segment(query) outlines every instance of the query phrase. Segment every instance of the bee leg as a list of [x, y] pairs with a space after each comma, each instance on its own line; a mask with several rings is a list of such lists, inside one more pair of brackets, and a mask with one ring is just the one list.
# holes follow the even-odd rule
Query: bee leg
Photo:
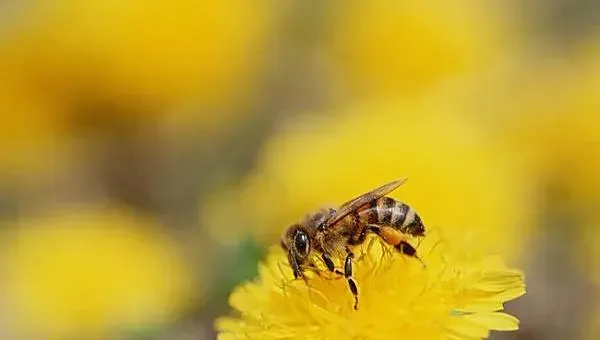
[[362, 244], [365, 240], [367, 235], [368, 228], [368, 224], [366, 227], [362, 228], [362, 230], [358, 233], [354, 235], [348, 240], [348, 244], [351, 245], [358, 245]]
[[295, 279], [302, 278], [304, 281], [305, 279], [302, 269], [291, 252], [288, 252], [288, 260], [292, 268], [293, 274]]
[[322, 256], [322, 258], [326, 265], [328, 269], [332, 272], [340, 275], [344, 275], [345, 274], [338, 269], [336, 269], [332, 259], [331, 258], [329, 254], [325, 253], [323, 253]]
[[423, 266], [426, 267], [424, 262], [418, 256], [416, 253], [416, 249], [406, 241], [401, 241], [400, 243], [395, 246], [395, 248], [403, 254], [416, 259], [420, 261]]
[[352, 275], [352, 259], [354, 258], [354, 254], [351, 251], [347, 250], [347, 255], [345, 260], [344, 271], [344, 275], [348, 282], [349, 286], [350, 289], [355, 299], [354, 308], [356, 311], [358, 308], [358, 288], [355, 280]]
[[416, 249], [412, 245], [402, 238], [398, 238], [398, 232], [394, 231], [388, 227], [381, 227], [377, 225], [371, 224], [367, 226], [369, 230], [379, 236], [387, 243], [394, 246], [394, 248], [404, 255], [414, 258], [420, 261], [423, 266], [426, 267], [425, 263], [424, 263], [420, 257], [418, 257]]
[[412, 257], [416, 256], [416, 249], [406, 241], [402, 241], [396, 245], [395, 244], [395, 248], [403, 254], [408, 256]]

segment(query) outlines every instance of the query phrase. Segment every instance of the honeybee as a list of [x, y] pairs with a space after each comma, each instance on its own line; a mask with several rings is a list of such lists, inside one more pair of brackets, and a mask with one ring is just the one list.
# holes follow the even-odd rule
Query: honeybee
[[[305, 216], [303, 220], [288, 227], [281, 237], [281, 246], [287, 253], [288, 261], [293, 271], [294, 277], [306, 280], [304, 272], [308, 267], [317, 268], [311, 260], [315, 252], [322, 259], [328, 270], [345, 278], [354, 297], [354, 309], [358, 310], [358, 287], [352, 272], [352, 263], [354, 256], [352, 249], [364, 242], [368, 233], [373, 233], [404, 255], [418, 259], [416, 249], [407, 241], [411, 236], [415, 237], [424, 236], [425, 227], [419, 215], [407, 204], [385, 196], [406, 182], [406, 177], [383, 185], [357, 197], [341, 205], [338, 209], [330, 208], [324, 208]], [[335, 267], [332, 257], [345, 258], [343, 271]]]

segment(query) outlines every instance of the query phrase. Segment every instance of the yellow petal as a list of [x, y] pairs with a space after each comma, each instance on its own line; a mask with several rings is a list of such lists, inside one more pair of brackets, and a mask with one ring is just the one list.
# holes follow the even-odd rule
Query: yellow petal
[[463, 316], [462, 318], [486, 327], [492, 330], [505, 331], [509, 331], [518, 329], [519, 325], [519, 320], [515, 317], [505, 313], [501, 312], [495, 312], [491, 313], [476, 313]]

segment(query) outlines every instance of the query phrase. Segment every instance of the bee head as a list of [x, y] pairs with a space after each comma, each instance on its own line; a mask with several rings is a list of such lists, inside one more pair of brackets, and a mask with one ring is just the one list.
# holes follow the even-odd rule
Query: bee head
[[295, 278], [303, 277], [302, 267], [308, 258], [311, 250], [311, 241], [308, 232], [298, 224], [295, 224], [288, 228], [282, 237], [281, 242], [282, 248], [288, 252], [288, 260], [290, 265], [293, 270]]

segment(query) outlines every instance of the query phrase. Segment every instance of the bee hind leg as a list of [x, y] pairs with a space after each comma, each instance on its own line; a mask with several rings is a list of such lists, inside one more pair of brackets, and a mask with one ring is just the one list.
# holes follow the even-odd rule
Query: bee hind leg
[[425, 263], [422, 260], [417, 254], [416, 249], [406, 241], [402, 241], [393, 247], [395, 247], [395, 248], [403, 254], [416, 259], [425, 267], [426, 267]]
[[344, 276], [347, 280], [349, 285], [350, 290], [354, 297], [355, 301], [354, 306], [354, 310], [358, 310], [358, 301], [359, 303], [358, 294], [358, 287], [355, 280], [352, 275], [352, 260], [354, 257], [354, 253], [347, 249], [347, 255], [345, 260], [344, 269]]
[[407, 242], [403, 235], [398, 231], [390, 227], [385, 226], [381, 226], [370, 224], [368, 227], [370, 231], [376, 234], [380, 237], [387, 243], [394, 246], [396, 250], [405, 255], [417, 259], [425, 268], [425, 265], [421, 258], [417, 255], [417, 251], [411, 244]]

